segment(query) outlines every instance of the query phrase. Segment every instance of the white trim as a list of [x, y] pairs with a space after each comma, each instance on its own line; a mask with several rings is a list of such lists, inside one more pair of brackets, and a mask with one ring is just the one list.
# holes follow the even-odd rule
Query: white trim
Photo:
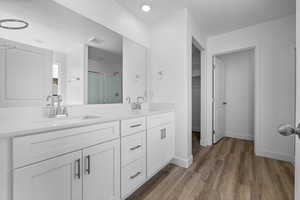
[[171, 160], [171, 164], [172, 163], [180, 167], [187, 168], [188, 168], [192, 165], [193, 161], [193, 155], [190, 155], [188, 159], [183, 158], [175, 157]]
[[273, 159], [278, 160], [285, 161], [289, 162], [294, 163], [294, 157], [289, 155], [283, 154], [276, 152], [272, 152], [265, 149], [264, 148], [256, 147], [255, 152], [256, 156], [259, 156]]
[[247, 140], [253, 141], [254, 140], [254, 136], [252, 133], [252, 135], [247, 133], [241, 134], [242, 133], [227, 132], [229, 131], [225, 132], [225, 137], [238, 138], [238, 139]]

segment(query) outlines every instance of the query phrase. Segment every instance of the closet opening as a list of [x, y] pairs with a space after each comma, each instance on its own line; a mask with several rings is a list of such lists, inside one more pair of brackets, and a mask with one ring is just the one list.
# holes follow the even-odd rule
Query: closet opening
[[213, 103], [212, 107], [213, 111], [213, 143], [215, 144], [226, 137], [247, 140], [254, 140], [255, 124], [254, 126], [255, 121], [254, 112], [255, 108], [254, 87], [255, 53], [255, 49], [248, 49], [214, 56], [213, 59]]
[[201, 137], [201, 60], [202, 52], [201, 48], [197, 43], [196, 41], [193, 41], [192, 46], [192, 134], [192, 152], [194, 156], [196, 152], [198, 152], [201, 147], [200, 145]]

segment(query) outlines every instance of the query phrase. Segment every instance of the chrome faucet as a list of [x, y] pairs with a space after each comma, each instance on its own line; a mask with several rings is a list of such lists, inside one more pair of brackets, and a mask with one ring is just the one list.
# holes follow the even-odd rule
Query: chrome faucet
[[142, 103], [144, 103], [144, 97], [137, 97], [137, 98], [136, 102], [131, 103], [131, 108], [133, 111], [137, 111], [142, 109]]
[[61, 105], [63, 100], [61, 95], [49, 95], [47, 98], [47, 102], [51, 101], [47, 105], [48, 109], [49, 107], [48, 117], [50, 118], [54, 118], [67, 117], [68, 115], [67, 107]]

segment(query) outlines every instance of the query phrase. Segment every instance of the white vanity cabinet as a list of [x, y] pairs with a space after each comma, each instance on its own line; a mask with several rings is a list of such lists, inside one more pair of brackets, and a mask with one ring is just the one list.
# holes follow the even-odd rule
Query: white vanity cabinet
[[147, 117], [147, 177], [150, 178], [169, 163], [172, 159], [174, 155], [174, 113], [167, 113], [165, 114], [154, 115]]
[[[120, 199], [120, 139], [119, 121], [82, 127], [57, 131], [42, 134], [13, 138], [13, 161], [15, 168], [13, 172], [13, 200], [94, 200], [103, 199], [116, 200]], [[21, 155], [25, 156], [31, 163], [25, 162]], [[20, 153], [26, 150], [23, 154]]]
[[[103, 200], [116, 200], [125, 199], [134, 192], [143, 184], [171, 161], [174, 155], [174, 112], [168, 112], [123, 120], [89, 125], [80, 127], [56, 130], [39, 134], [14, 137], [7, 144], [7, 157], [13, 155], [5, 167], [6, 170], [12, 169], [12, 179], [8, 181], [12, 186], [12, 198], [7, 198], [3, 200]], [[8, 173], [4, 177], [6, 182], [10, 177]], [[8, 190], [5, 195], [10, 194]], [[4, 180], [0, 184], [4, 185]], [[6, 188], [10, 187], [8, 183]]]

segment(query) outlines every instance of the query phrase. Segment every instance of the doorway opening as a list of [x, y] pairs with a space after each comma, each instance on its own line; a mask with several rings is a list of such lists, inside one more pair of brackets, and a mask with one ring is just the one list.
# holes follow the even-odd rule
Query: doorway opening
[[191, 77], [192, 83], [192, 135], [192, 152], [194, 156], [196, 154], [195, 153], [199, 151], [200, 147], [201, 135], [201, 76], [202, 50], [200, 46], [197, 42], [193, 40], [192, 45], [192, 79]]
[[123, 59], [122, 54], [106, 50], [96, 47], [87, 45], [86, 49], [87, 75], [87, 85], [86, 104], [117, 104], [122, 103], [123, 96], [122, 85], [122, 67]]
[[213, 143], [215, 144], [226, 137], [236, 138], [246, 140], [254, 140], [255, 136], [255, 91], [254, 92], [255, 49], [247, 49], [213, 56], [213, 107], [212, 105], [213, 113]]

